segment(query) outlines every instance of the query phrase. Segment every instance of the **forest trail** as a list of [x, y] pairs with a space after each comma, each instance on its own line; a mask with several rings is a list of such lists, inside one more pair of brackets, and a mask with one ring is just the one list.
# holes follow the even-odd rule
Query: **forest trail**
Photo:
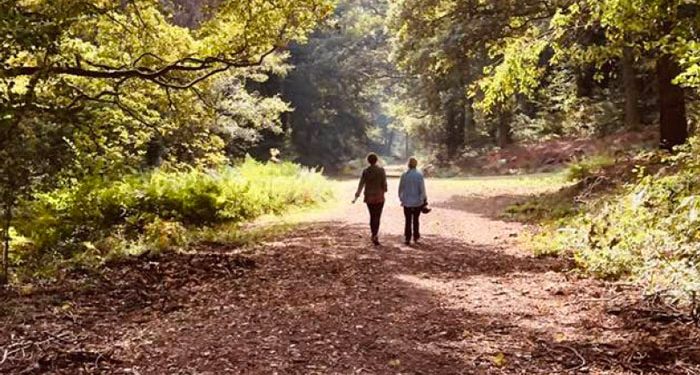
[[609, 284], [573, 276], [564, 260], [535, 258], [518, 246], [521, 224], [503, 221], [496, 215], [513, 199], [546, 190], [547, 186], [529, 185], [511, 177], [473, 180], [428, 180], [428, 194], [434, 211], [423, 218], [423, 243], [411, 247], [402, 244], [402, 212], [395, 197], [397, 179], [390, 179], [390, 191], [382, 226], [382, 247], [369, 245], [365, 205], [350, 205], [356, 181], [338, 182], [338, 197], [349, 202], [309, 216], [291, 233], [244, 251], [210, 243], [195, 254], [162, 256], [113, 266], [98, 283], [75, 290], [9, 298], [5, 309], [15, 309], [14, 319], [2, 318], [0, 344], [6, 357], [0, 369], [8, 373], [89, 372], [136, 374], [545, 374], [568, 373], [618, 374], [649, 373], [695, 373], [700, 370], [696, 327], [636, 300], [636, 291], [621, 284]]

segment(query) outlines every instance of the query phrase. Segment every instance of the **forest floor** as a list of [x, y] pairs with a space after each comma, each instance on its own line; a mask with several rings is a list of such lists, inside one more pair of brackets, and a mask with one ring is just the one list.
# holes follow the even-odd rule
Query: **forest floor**
[[462, 157], [455, 163], [461, 174], [480, 175], [501, 175], [556, 171], [570, 163], [590, 157], [605, 155], [617, 159], [623, 159], [627, 156], [636, 154], [643, 149], [654, 149], [657, 145], [657, 131], [653, 129], [646, 129], [642, 131], [623, 131], [600, 137], [564, 137], [532, 142], [520, 142], [512, 144], [504, 148], [498, 148], [482, 152], [475, 155]]
[[345, 204], [304, 216], [294, 230], [274, 239], [243, 250], [222, 244], [203, 244], [188, 254], [167, 254], [113, 264], [99, 274], [75, 273], [70, 281], [52, 289], [4, 292], [0, 301], [0, 373], [232, 374], [624, 374], [700, 374], [700, 328], [672, 310], [641, 299], [639, 291], [628, 284], [597, 281], [577, 276], [565, 259], [533, 257], [518, 244], [524, 225], [502, 220], [499, 214], [507, 204], [527, 196], [556, 188], [556, 177], [528, 177], [428, 180], [428, 189], [434, 211], [423, 218], [423, 243], [406, 247], [401, 240], [403, 215], [394, 194], [398, 182], [392, 178], [382, 226], [382, 247], [369, 245], [366, 207], [349, 204], [356, 181], [338, 182], [338, 196]]

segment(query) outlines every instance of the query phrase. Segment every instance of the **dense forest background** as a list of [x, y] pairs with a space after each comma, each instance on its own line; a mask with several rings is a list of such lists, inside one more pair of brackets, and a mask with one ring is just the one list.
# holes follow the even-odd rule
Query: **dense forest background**
[[[221, 122], [228, 155], [236, 158], [250, 152], [259, 158], [269, 158], [269, 148], [278, 149], [288, 159], [334, 171], [371, 150], [392, 158], [418, 152], [439, 165], [457, 163], [466, 156], [493, 148], [559, 137], [599, 137], [622, 131], [658, 127], [659, 144], [667, 148], [682, 144], [693, 131], [698, 115], [696, 32], [697, 5], [681, 1], [658, 2], [642, 13], [636, 1], [617, 2], [555, 1], [520, 4], [509, 1], [485, 3], [466, 1], [400, 1], [342, 0], [304, 41], [294, 42], [279, 50], [280, 59], [273, 70], [245, 79], [246, 97], [254, 107], [244, 113], [228, 113], [229, 123]], [[172, 4], [175, 23], [194, 29], [206, 16], [207, 1], [177, 1]], [[228, 101], [228, 108], [242, 108]]]
[[271, 80], [265, 88], [278, 95], [289, 104], [292, 111], [283, 116], [281, 134], [277, 137], [264, 137], [268, 140], [258, 148], [258, 155], [263, 156], [270, 146], [277, 148], [303, 164], [322, 166], [332, 171], [337, 170], [350, 160], [360, 158], [368, 152], [372, 151], [391, 157], [405, 154], [405, 133], [392, 113], [391, 102], [400, 87], [401, 77], [390, 59], [391, 48], [389, 31], [385, 24], [388, 8], [387, 1], [342, 1], [337, 4], [334, 14], [309, 37], [308, 43], [291, 45], [289, 49], [291, 70], [287, 75]]
[[[333, 169], [371, 149], [387, 156], [404, 156], [417, 150], [438, 164], [458, 163], [461, 158], [496, 147], [560, 137], [600, 137], [626, 130], [657, 129], [659, 145], [669, 149], [686, 141], [699, 117], [697, 83], [697, 5], [685, 2], [658, 2], [642, 12], [642, 5], [632, 1], [587, 2], [563, 1], [520, 3], [507, 1], [483, 3], [466, 1], [341, 1], [332, 17], [310, 36], [309, 43], [289, 47], [291, 72], [265, 85], [269, 93], [279, 94], [294, 110], [283, 117], [281, 135], [263, 145], [280, 148], [304, 163]], [[407, 148], [406, 136], [415, 143]]]

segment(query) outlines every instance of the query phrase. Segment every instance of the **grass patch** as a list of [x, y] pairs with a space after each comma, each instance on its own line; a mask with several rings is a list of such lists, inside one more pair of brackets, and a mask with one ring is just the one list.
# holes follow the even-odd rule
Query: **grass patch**
[[616, 160], [612, 156], [605, 154], [590, 156], [574, 162], [569, 165], [566, 170], [566, 178], [570, 181], [581, 181], [592, 176], [600, 175], [606, 168], [616, 164]]
[[628, 162], [617, 160], [609, 155], [605, 154], [585, 158], [570, 164], [565, 170], [556, 175], [559, 180], [559, 189], [547, 191], [507, 207], [504, 213], [504, 217], [521, 222], [551, 225], [558, 221], [573, 218], [584, 211], [597, 204], [600, 198], [615, 192], [631, 178], [635, 176]]
[[[528, 223], [551, 224], [556, 221], [574, 217], [582, 211], [583, 205], [591, 204], [604, 192], [609, 189], [614, 189], [614, 184], [606, 176], [619, 163], [611, 156], [605, 154], [585, 158], [572, 163], [563, 171], [556, 175], [559, 189], [548, 191], [507, 207], [504, 213], [505, 218]], [[554, 182], [551, 186], [557, 186]]]
[[506, 208], [503, 215], [507, 219], [528, 223], [544, 223], [562, 219], [576, 215], [579, 209], [575, 201], [578, 191], [577, 186], [569, 186], [556, 191], [543, 193], [520, 202], [511, 205]]
[[186, 249], [202, 241], [225, 242], [232, 245], [249, 243], [268, 233], [274, 233], [277, 227], [253, 230], [243, 225], [264, 215], [274, 216], [324, 204], [332, 200], [332, 184], [317, 171], [307, 169], [291, 163], [260, 163], [248, 158], [244, 163], [236, 167], [225, 167], [214, 170], [199, 170], [175, 171], [159, 170], [144, 174], [130, 175], [116, 181], [90, 179], [75, 185], [38, 195], [34, 200], [23, 204], [18, 220], [14, 223], [15, 237], [11, 254], [16, 276], [23, 278], [50, 278], [62, 269], [73, 267], [98, 267], [107, 261], [145, 253]]
[[507, 192], [537, 192], [554, 191], [566, 185], [567, 184], [566, 177], [562, 171], [555, 173], [548, 173], [512, 176], [490, 176], [468, 177], [441, 179], [431, 181], [431, 185], [438, 185], [446, 189], [461, 190], [468, 189], [478, 194], [495, 190]]

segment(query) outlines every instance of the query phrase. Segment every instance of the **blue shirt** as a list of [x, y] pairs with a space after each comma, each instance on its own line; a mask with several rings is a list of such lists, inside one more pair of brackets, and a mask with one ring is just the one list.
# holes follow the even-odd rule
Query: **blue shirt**
[[427, 199], [424, 178], [422, 174], [416, 169], [410, 169], [401, 176], [399, 187], [399, 197], [401, 202], [404, 207], [421, 207]]

